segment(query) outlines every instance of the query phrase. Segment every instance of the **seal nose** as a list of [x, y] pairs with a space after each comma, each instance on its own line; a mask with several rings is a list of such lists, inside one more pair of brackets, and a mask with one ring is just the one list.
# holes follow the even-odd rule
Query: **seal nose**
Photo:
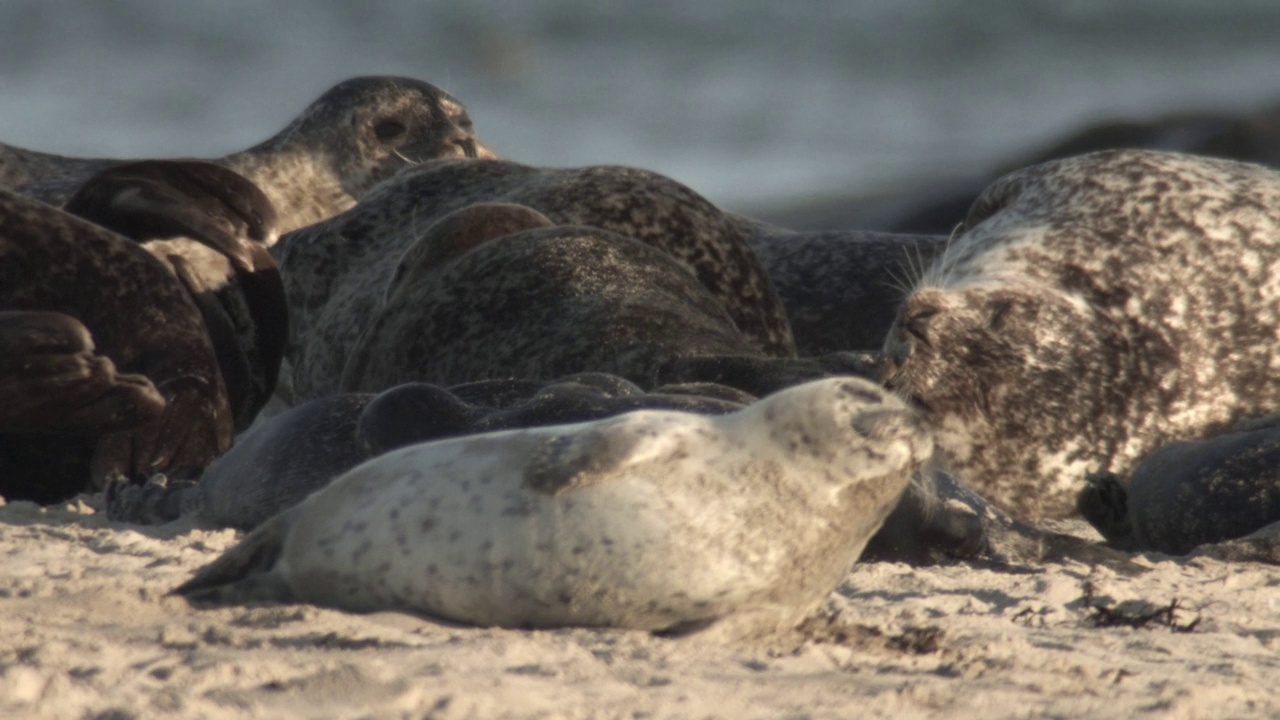
[[465, 157], [470, 158], [477, 158], [477, 150], [475, 141], [470, 138], [462, 138], [453, 142], [461, 148]]

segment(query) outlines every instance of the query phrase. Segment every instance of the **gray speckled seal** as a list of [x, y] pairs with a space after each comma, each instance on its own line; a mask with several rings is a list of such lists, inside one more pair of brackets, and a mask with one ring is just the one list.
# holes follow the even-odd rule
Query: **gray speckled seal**
[[843, 351], [867, 351], [881, 349], [898, 311], [912, 284], [946, 247], [946, 236], [903, 235], [860, 231], [795, 232], [741, 217], [751, 245], [770, 278], [785, 309], [799, 355], [812, 356]]
[[[353, 206], [371, 187], [404, 168], [429, 159], [447, 157], [493, 157], [492, 152], [478, 143], [463, 104], [439, 89], [419, 80], [397, 77], [358, 77], [334, 85], [279, 133], [251, 148], [214, 161], [244, 176], [263, 190], [278, 211], [281, 233], [326, 219]], [[0, 144], [0, 187], [8, 187], [60, 206], [88, 176], [125, 160], [68, 158]]]
[[1225, 430], [1243, 417], [1263, 415], [1280, 405], [1280, 355], [1276, 354], [1280, 299], [1280, 174], [1260, 166], [1151, 151], [1116, 151], [1051, 162], [1008, 175], [989, 188], [972, 207], [964, 230], [909, 296], [886, 346], [886, 382], [923, 409], [952, 470], [985, 496], [1021, 517], [1069, 515], [1087, 474], [1104, 470], [1126, 476], [1143, 456], [1171, 440], [1200, 438]]
[[[0, 435], [0, 495], [52, 503], [116, 476], [145, 477], [158, 470], [199, 470], [231, 444], [232, 417], [216, 357], [200, 313], [190, 296], [165, 265], [133, 241], [34, 200], [0, 189], [0, 306], [8, 320], [0, 325], [0, 365], [7, 369], [0, 381], [9, 400], [41, 394], [40, 405], [70, 407], [102, 398], [95, 377], [112, 380], [111, 367], [134, 378], [114, 378], [117, 389], [125, 392], [129, 418], [115, 417], [118, 407], [113, 399], [83, 420], [78, 434], [66, 435], [63, 420], [48, 421], [48, 412], [25, 413], [19, 404], [5, 404], [5, 433]], [[153, 420], [154, 396], [148, 399], [143, 378], [152, 382], [165, 401], [162, 414]], [[130, 419], [147, 421], [125, 431]]]
[[[500, 160], [440, 160], [407, 171], [370, 193], [356, 208], [329, 221], [288, 235], [272, 250], [285, 276], [295, 327], [308, 344], [325, 352], [342, 352], [343, 338], [317, 339], [334, 333], [315, 320], [324, 314], [361, 313], [383, 297], [400, 258], [415, 244], [441, 242], [442, 228], [428, 229], [447, 215], [479, 203], [518, 204], [532, 208], [554, 224], [590, 227], [624, 236], [659, 251], [692, 272], [759, 352], [783, 356], [794, 355], [794, 346], [782, 305], [763, 268], [751, 249], [736, 218], [719, 210], [687, 187], [652, 172], [617, 167], [543, 169]], [[600, 285], [617, 280], [594, 266], [590, 254], [579, 257], [579, 276], [594, 275]], [[518, 283], [522, 269], [513, 263], [507, 270]]]
[[68, 200], [64, 210], [135, 240], [169, 267], [198, 305], [213, 344], [238, 431], [248, 427], [273, 393], [288, 335], [287, 301], [279, 272], [266, 248], [276, 238], [276, 214], [268, 198], [253, 184], [233, 171], [210, 163], [195, 161], [145, 161], [114, 166], [93, 176]]
[[240, 602], [251, 600], [302, 601], [359, 611], [402, 610], [468, 623], [509, 627], [606, 626], [660, 631], [693, 628], [716, 622], [713, 631], [726, 637], [785, 630], [814, 610], [842, 579], [890, 510], [911, 475], [932, 453], [932, 442], [903, 403], [867, 380], [827, 379], [789, 389], [728, 415], [713, 417], [666, 411], [643, 411], [588, 423], [492, 433], [410, 446], [368, 461], [254, 532], [176, 591], [196, 601]]
[[666, 386], [648, 394], [623, 378], [597, 373], [582, 373], [553, 381], [491, 380], [445, 388], [423, 383], [407, 383], [379, 394], [347, 393], [313, 400], [275, 415], [237, 438], [235, 445], [208, 468], [198, 483], [182, 483], [159, 477], [144, 485], [114, 484], [108, 488], [106, 508], [110, 519], [145, 524], [167, 522], [189, 514], [206, 524], [252, 529], [279, 512], [288, 509], [364, 460], [413, 443], [491, 431], [595, 420], [639, 409], [665, 409], [712, 414], [737, 410], [756, 399], [732, 388], [707, 383]]
[[1280, 426], [1270, 426], [1193, 442], [1178, 442], [1162, 447], [1143, 460], [1126, 484], [1110, 473], [1092, 477], [1078, 504], [1082, 513], [1115, 547], [1131, 551], [1152, 550], [1175, 555], [1187, 554], [1202, 545], [1241, 538], [1280, 520]]
[[[651, 388], [662, 365], [677, 356], [756, 354], [753, 345], [739, 332], [723, 306], [683, 264], [661, 250], [606, 230], [577, 226], [549, 226], [541, 214], [509, 203], [468, 206], [415, 234], [412, 214], [389, 216], [383, 229], [336, 220], [285, 238], [276, 248], [289, 292], [295, 337], [290, 353], [295, 399], [307, 399], [342, 391], [377, 391], [415, 379], [445, 385], [494, 378], [548, 379], [581, 371], [609, 372]], [[533, 229], [503, 234], [522, 225]]]

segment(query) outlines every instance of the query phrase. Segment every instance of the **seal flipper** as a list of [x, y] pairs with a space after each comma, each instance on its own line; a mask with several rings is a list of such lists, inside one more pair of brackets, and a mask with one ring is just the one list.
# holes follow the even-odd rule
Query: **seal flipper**
[[119, 374], [111, 359], [97, 354], [89, 330], [78, 320], [61, 312], [0, 312], [0, 432], [100, 433], [127, 430], [160, 416], [165, 407], [165, 400], [149, 379], [141, 375]]
[[1129, 509], [1128, 489], [1114, 473], [1103, 472], [1086, 476], [1086, 485], [1077, 497], [1077, 509], [1088, 522], [1103, 535], [1109, 545], [1118, 549], [1134, 551], [1139, 549]]
[[169, 593], [185, 597], [193, 604], [219, 605], [252, 602], [296, 602], [294, 594], [276, 568], [283, 550], [283, 545], [297, 513], [296, 507], [279, 514], [249, 534], [235, 547], [197, 572], [195, 576]]
[[276, 235], [276, 213], [269, 199], [256, 185], [233, 171], [211, 163], [194, 161], [140, 161], [110, 168], [99, 173], [84, 183], [64, 206], [64, 210], [138, 241], [190, 237], [226, 256], [240, 272], [252, 272], [254, 259], [241, 236], [269, 246]]
[[524, 471], [522, 484], [532, 490], [551, 495], [557, 495], [604, 482], [636, 463], [652, 460], [664, 453], [669, 454], [680, 449], [680, 443], [672, 444], [670, 437], [654, 431], [651, 422], [659, 411], [640, 411], [619, 417], [609, 425], [585, 432], [574, 432], [549, 438], [535, 452]]
[[207, 379], [194, 376], [183, 376], [161, 383], [160, 389], [167, 402], [166, 412], [160, 418], [132, 431], [102, 436], [94, 450], [91, 468], [92, 487], [103, 488], [110, 481], [117, 478], [145, 478], [160, 470], [179, 476], [186, 474], [196, 475], [231, 446], [232, 434], [224, 392], [210, 393]]

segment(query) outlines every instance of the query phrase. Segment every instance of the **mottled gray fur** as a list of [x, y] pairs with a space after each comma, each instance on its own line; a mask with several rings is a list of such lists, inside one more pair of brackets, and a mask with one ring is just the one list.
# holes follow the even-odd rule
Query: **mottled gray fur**
[[[254, 147], [215, 160], [249, 179], [267, 194], [279, 213], [282, 233], [317, 222], [352, 207], [371, 187], [402, 169], [425, 160], [444, 157], [487, 157], [493, 154], [478, 143], [463, 105], [433, 85], [417, 80], [395, 77], [363, 77], [346, 80], [327, 91], [280, 132]], [[89, 175], [127, 160], [71, 158], [0, 144], [0, 187], [8, 187], [60, 206]]]
[[1242, 417], [1261, 415], [1280, 406], [1280, 174], [1256, 165], [1147, 151], [1115, 151], [1047, 163], [1010, 174], [992, 185], [972, 206], [965, 229], [912, 292], [887, 343], [886, 382], [923, 409], [952, 470], [980, 492], [1020, 517], [1063, 516], [1072, 513], [1086, 474], [1103, 470], [1126, 476], [1143, 456], [1171, 440], [1200, 438], [1225, 430]]
[[[655, 173], [618, 167], [592, 167], [576, 169], [541, 169], [506, 161], [445, 160], [422, 164], [372, 192], [358, 207], [327, 222], [287, 236], [274, 251], [286, 276], [295, 327], [306, 352], [343, 353], [354, 339], [339, 328], [342, 313], [361, 317], [373, 310], [384, 295], [402, 255], [418, 242], [433, 242], [427, 229], [450, 213], [478, 203], [514, 203], [531, 207], [555, 224], [590, 227], [624, 236], [657, 250], [694, 275], [750, 342], [746, 349], [776, 355], [795, 354], [783, 307], [737, 222], [686, 187]], [[576, 260], [578, 275], [614, 292], [628, 292], [621, 269], [606, 256], [598, 261], [592, 252], [566, 258], [565, 273]], [[498, 276], [486, 280], [491, 290], [500, 291], [504, 280], [529, 286], [531, 272], [512, 259]], [[422, 378], [432, 382], [456, 382], [467, 378]], [[571, 369], [611, 370], [601, 366]]]

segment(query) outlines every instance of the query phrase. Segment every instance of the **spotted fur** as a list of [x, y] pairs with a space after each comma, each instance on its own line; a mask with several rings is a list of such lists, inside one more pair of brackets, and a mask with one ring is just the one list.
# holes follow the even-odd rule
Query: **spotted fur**
[[728, 415], [716, 417], [646, 410], [590, 423], [501, 432], [410, 446], [367, 462], [268, 523], [176, 591], [201, 601], [296, 600], [359, 611], [394, 610], [419, 612], [459, 622], [510, 627], [603, 626], [665, 631], [721, 621], [726, 633], [765, 633], [789, 628], [817, 607], [840, 582], [890, 510], [911, 475], [932, 453], [932, 442], [903, 403], [868, 381], [837, 377], [789, 389]]
[[1280, 404], [1280, 173], [1255, 165], [1149, 151], [1110, 151], [1047, 163], [1007, 175], [987, 189], [971, 209], [963, 232], [908, 297], [886, 345], [886, 382], [922, 407], [950, 464], [963, 480], [1019, 516], [1063, 516], [1071, 513], [1087, 472], [1107, 471], [1125, 476], [1145, 454], [1170, 441], [1203, 437], [1223, 431], [1242, 417], [1264, 414]]
[[[584, 226], [620, 235], [659, 250], [692, 272], [757, 350], [776, 355], [794, 355], [794, 347], [784, 311], [769, 280], [735, 220], [686, 187], [655, 173], [619, 167], [592, 167], [576, 169], [541, 169], [507, 161], [441, 160], [408, 171], [374, 191], [354, 209], [319, 225], [289, 235], [273, 250], [285, 275], [300, 352], [346, 354], [355, 338], [338, 328], [344, 315], [361, 325], [382, 296], [402, 256], [446, 215], [478, 203], [521, 204], [536, 210], [557, 225]], [[589, 253], [578, 256], [581, 274], [598, 274], [600, 283], [622, 284], [623, 275], [603, 276]], [[530, 270], [509, 262], [501, 274], [520, 284]], [[504, 280], [497, 276], [487, 281], [500, 288]], [[426, 377], [428, 381], [457, 382], [462, 380]]]

